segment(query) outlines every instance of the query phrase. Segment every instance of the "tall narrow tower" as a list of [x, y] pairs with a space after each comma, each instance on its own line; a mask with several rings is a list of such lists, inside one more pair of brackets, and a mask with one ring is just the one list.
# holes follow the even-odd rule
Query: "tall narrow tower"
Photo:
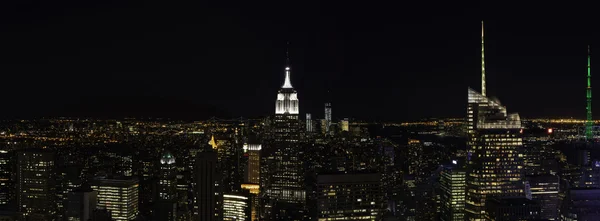
[[484, 96], [486, 96], [486, 85], [485, 66], [485, 60], [484, 53], [485, 55], [484, 46], [484, 23], [482, 19], [481, 24], [481, 76], [481, 94]]
[[592, 99], [591, 78], [591, 58], [590, 47], [588, 44], [587, 70], [587, 85], [586, 94], [587, 102], [586, 113], [587, 111], [586, 128], [585, 135], [587, 140], [589, 140], [593, 139], [593, 133], [592, 129], [593, 125], [592, 116]]

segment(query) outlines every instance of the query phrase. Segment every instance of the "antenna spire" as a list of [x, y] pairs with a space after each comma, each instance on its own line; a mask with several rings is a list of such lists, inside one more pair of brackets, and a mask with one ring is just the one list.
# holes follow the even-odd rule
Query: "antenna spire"
[[586, 113], [587, 117], [586, 122], [586, 130], [585, 132], [586, 140], [592, 140], [593, 138], [593, 133], [592, 128], [593, 130], [592, 109], [592, 98], [591, 77], [591, 59], [590, 46], [588, 45], [587, 67], [587, 83], [586, 96], [587, 102]]
[[287, 42], [286, 53], [286, 60], [285, 75], [284, 86], [283, 84], [282, 88], [293, 88], [292, 84], [291, 86], [290, 71], [290, 66], [289, 49], [289, 41]]
[[484, 47], [484, 23], [482, 19], [481, 24], [481, 78], [482, 76], [481, 83], [481, 94], [484, 96], [486, 96], [486, 86], [485, 67], [485, 59], [484, 54], [485, 56]]

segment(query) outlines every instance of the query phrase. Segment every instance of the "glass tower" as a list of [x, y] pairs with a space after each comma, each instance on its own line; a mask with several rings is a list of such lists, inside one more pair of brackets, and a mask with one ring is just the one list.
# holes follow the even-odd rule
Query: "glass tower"
[[506, 107], [502, 106], [498, 100], [489, 98], [469, 88], [468, 93], [467, 126], [467, 143], [468, 155], [467, 166], [468, 170], [467, 179], [466, 205], [465, 209], [468, 220], [483, 220], [485, 213], [485, 201], [490, 196], [523, 196], [522, 173], [523, 166], [521, 152], [522, 145], [521, 128], [521, 121], [518, 114], [507, 114]]

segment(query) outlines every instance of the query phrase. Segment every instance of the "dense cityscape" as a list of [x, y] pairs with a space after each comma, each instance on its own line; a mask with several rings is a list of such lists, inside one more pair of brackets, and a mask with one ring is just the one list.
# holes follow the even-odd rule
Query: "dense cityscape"
[[66, 220], [70, 221], [139, 220], [252, 220], [454, 220], [597, 220], [600, 215], [600, 155], [596, 141], [596, 122], [592, 118], [592, 104], [590, 50], [588, 46], [587, 77], [582, 73], [581, 81], [587, 80], [586, 108], [587, 119], [526, 119], [512, 113], [496, 99], [486, 95], [486, 84], [484, 26], [481, 22], [481, 89], [467, 89], [465, 116], [406, 122], [379, 122], [363, 121], [347, 116], [336, 116], [334, 102], [323, 102], [323, 112], [300, 114], [298, 92], [293, 85], [293, 67], [288, 53], [286, 66], [281, 68], [282, 84], [275, 97], [275, 111], [264, 118], [211, 119], [200, 121], [131, 118], [107, 120], [66, 117], [28, 120], [3, 120], [0, 125], [0, 220]]

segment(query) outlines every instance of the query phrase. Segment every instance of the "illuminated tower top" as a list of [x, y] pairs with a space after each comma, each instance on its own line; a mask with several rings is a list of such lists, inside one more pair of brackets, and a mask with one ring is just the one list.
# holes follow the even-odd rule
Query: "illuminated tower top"
[[291, 71], [290, 64], [289, 54], [290, 53], [286, 52], [286, 59], [285, 76], [284, 83], [278, 93], [276, 103], [276, 114], [299, 114], [299, 103], [297, 93], [294, 89], [291, 83], [290, 74], [290, 69]]
[[586, 122], [586, 128], [585, 135], [587, 140], [592, 140], [593, 138], [593, 134], [592, 127], [593, 129], [592, 110], [592, 98], [591, 77], [591, 58], [590, 47], [588, 44], [587, 70], [587, 83], [586, 96], [587, 102], [586, 113], [587, 117]]
[[486, 96], [486, 83], [485, 70], [484, 43], [484, 23], [485, 22], [481, 21], [481, 73], [482, 77], [481, 82], [481, 94], [484, 96]]

